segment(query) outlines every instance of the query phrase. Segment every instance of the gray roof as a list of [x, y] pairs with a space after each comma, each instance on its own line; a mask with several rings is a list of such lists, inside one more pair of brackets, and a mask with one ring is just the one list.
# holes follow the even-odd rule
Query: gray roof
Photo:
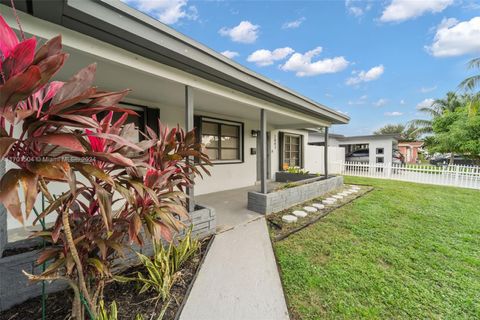
[[[57, 0], [43, 1], [15, 0], [17, 8], [32, 15], [93, 37], [145, 57], [190, 73], [219, 84], [296, 111], [315, 117], [320, 117], [334, 124], [347, 124], [350, 118], [346, 115], [329, 108], [250, 70], [202, 44], [180, 33], [156, 20], [136, 10], [117, 0]], [[11, 1], [1, 0], [7, 5]]]

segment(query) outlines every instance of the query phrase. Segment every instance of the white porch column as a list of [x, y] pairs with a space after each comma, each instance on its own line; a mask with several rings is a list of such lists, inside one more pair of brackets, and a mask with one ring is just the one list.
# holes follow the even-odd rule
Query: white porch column
[[329, 128], [327, 127], [326, 126], [324, 132], [325, 136], [324, 141], [325, 141], [324, 150], [324, 172], [325, 178], [328, 178], [328, 136]]
[[260, 122], [260, 142], [261, 148], [260, 152], [261, 160], [261, 193], [267, 194], [267, 117], [265, 109], [261, 109]]
[[[185, 88], [185, 130], [188, 131], [192, 130], [194, 127], [194, 97], [193, 88], [187, 85]], [[194, 191], [193, 186], [186, 189], [188, 198], [187, 201], [187, 208], [188, 212], [192, 212], [195, 210]], [[187, 162], [191, 162], [194, 161], [192, 157], [187, 157]]]

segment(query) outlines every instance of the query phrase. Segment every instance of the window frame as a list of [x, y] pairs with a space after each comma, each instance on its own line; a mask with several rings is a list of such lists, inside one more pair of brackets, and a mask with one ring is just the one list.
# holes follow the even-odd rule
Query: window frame
[[[299, 148], [298, 153], [298, 167], [303, 168], [304, 166], [304, 136], [301, 134], [281, 131], [279, 134], [280, 134], [280, 145], [279, 166], [280, 171], [284, 171], [285, 170], [283, 166], [284, 163], [286, 163], [286, 159], [285, 155], [286, 149], [286, 138], [288, 137], [289, 138], [293, 137], [294, 138], [298, 138], [298, 144]], [[290, 154], [290, 158], [291, 156], [291, 150], [289, 150]], [[288, 163], [289, 168], [290, 167], [290, 163]], [[291, 143], [288, 144], [291, 146]]]
[[[238, 150], [239, 159], [221, 159], [211, 160], [212, 163], [216, 165], [227, 164], [233, 164], [244, 163], [244, 123], [230, 120], [211, 117], [203, 116], [195, 116], [195, 119], [197, 131], [197, 140], [202, 142], [203, 132], [203, 123], [211, 123], [217, 125], [218, 132], [216, 136], [218, 139], [218, 146], [211, 148], [211, 147], [206, 149], [216, 149], [220, 159], [222, 150]], [[221, 142], [222, 133], [221, 131], [222, 125], [227, 125], [234, 126], [238, 127], [238, 145], [236, 148], [228, 147], [222, 147], [222, 140]], [[225, 137], [229, 135], [223, 135]]]

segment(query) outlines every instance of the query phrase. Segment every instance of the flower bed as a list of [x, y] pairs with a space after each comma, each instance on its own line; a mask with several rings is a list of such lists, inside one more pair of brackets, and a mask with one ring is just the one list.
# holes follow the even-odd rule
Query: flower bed
[[[317, 221], [327, 215], [334, 210], [364, 195], [372, 190], [374, 188], [367, 186], [356, 186], [358, 191], [345, 196], [341, 199], [337, 199], [334, 203], [330, 204], [321, 203], [327, 199], [349, 190], [353, 187], [349, 185], [344, 185], [339, 188], [330, 191], [321, 196], [316, 198], [291, 207], [287, 209], [274, 213], [270, 214], [267, 218], [273, 240], [279, 241]], [[307, 215], [303, 217], [296, 216], [296, 222], [292, 222], [288, 223], [284, 221], [283, 217], [292, 215], [294, 211], [304, 211]], [[305, 207], [311, 207], [315, 208], [315, 204], [321, 204], [325, 207], [312, 212], [305, 212]]]
[[298, 184], [289, 184], [284, 187], [265, 194], [257, 192], [248, 192], [248, 209], [259, 213], [266, 214], [283, 210], [292, 206], [318, 197], [335, 189], [340, 188], [343, 184], [343, 176], [335, 176], [320, 180], [315, 179], [314, 181], [308, 183]]
[[[118, 308], [118, 319], [134, 319], [136, 315], [142, 315], [144, 319], [157, 319], [161, 311], [166, 307], [165, 315], [162, 319], [166, 320], [175, 319], [179, 313], [189, 293], [201, 265], [214, 237], [209, 237], [202, 240], [201, 247], [197, 254], [191, 257], [179, 271], [179, 276], [174, 283], [170, 291], [171, 296], [167, 308], [164, 301], [158, 300], [154, 300], [155, 295], [149, 291], [139, 294], [139, 287], [137, 283], [133, 282], [122, 283], [118, 282], [112, 282], [106, 285], [104, 294], [105, 298], [105, 304], [109, 306], [112, 301], [116, 301]], [[71, 312], [71, 303], [73, 295], [70, 289], [50, 294], [49, 294], [46, 301], [46, 320], [60, 320], [67, 319]], [[28, 300], [11, 308], [1, 313], [1, 319], [9, 319], [13, 320], [28, 319], [41, 319], [41, 297], [36, 297]], [[128, 275], [138, 272], [146, 273], [146, 269], [142, 265], [129, 268], [121, 274]]]

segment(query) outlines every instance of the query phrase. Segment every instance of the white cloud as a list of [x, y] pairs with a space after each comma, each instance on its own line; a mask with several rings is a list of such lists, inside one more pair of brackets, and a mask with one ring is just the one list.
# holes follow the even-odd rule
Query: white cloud
[[166, 24], [175, 24], [181, 19], [196, 20], [198, 17], [198, 12], [196, 6], [188, 6], [188, 0], [163, 0], [159, 1], [143, 0], [121, 0], [130, 6], [151, 16]]
[[388, 100], [386, 99], [382, 98], [373, 103], [373, 105], [377, 107], [381, 107], [385, 106], [388, 102]]
[[348, 13], [356, 17], [360, 17], [362, 16], [372, 8], [372, 4], [370, 1], [352, 0], [345, 0], [345, 6], [347, 10]]
[[422, 93], [428, 93], [433, 91], [437, 89], [437, 86], [434, 86], [430, 87], [423, 87], [419, 89], [421, 90], [418, 90]]
[[257, 50], [248, 56], [247, 61], [252, 62], [259, 66], [265, 66], [272, 65], [275, 61], [282, 60], [294, 52], [293, 48], [287, 47], [279, 48], [272, 51], [264, 49]]
[[426, 46], [427, 51], [435, 57], [442, 57], [457, 56], [470, 53], [480, 53], [480, 17], [475, 17], [471, 19], [472, 20], [459, 22], [458, 20], [452, 18], [448, 19], [444, 19], [437, 29], [433, 42], [430, 46]]
[[417, 104], [417, 109], [424, 108], [426, 108], [431, 107], [434, 102], [434, 99], [432, 98], [427, 98]]
[[438, 13], [442, 11], [454, 3], [454, 0], [392, 0], [390, 4], [385, 8], [380, 19], [383, 22], [399, 22], [418, 17], [428, 12], [433, 13]]
[[222, 52], [221, 53], [221, 54], [230, 59], [232, 59], [240, 55], [238, 54], [240, 53], [233, 51], [227, 50]]
[[384, 115], [387, 116], [395, 117], [396, 116], [402, 116], [403, 114], [402, 112], [394, 111], [392, 112], [385, 112]]
[[363, 105], [367, 103], [368, 96], [367, 95], [363, 95], [356, 100], [349, 100], [348, 103], [350, 105]]
[[297, 77], [312, 76], [321, 74], [334, 73], [344, 70], [348, 66], [349, 62], [342, 56], [314, 61], [311, 60], [322, 52], [322, 47], [318, 47], [303, 54], [299, 53], [294, 53], [280, 68], [285, 71], [291, 71], [295, 72]]
[[375, 80], [379, 78], [384, 72], [384, 67], [383, 65], [379, 65], [374, 67], [367, 71], [353, 72], [354, 76], [347, 79], [346, 82], [347, 85], [354, 85], [358, 84], [362, 82], [367, 82]]
[[228, 28], [224, 27], [219, 30], [220, 35], [224, 36], [228, 36], [231, 40], [235, 42], [246, 43], [254, 43], [258, 37], [259, 30], [260, 26], [252, 24], [250, 21], [242, 21], [236, 26], [232, 28]]
[[401, 99], [400, 102], [401, 105], [405, 105], [405, 100], [403, 99]]
[[298, 19], [293, 21], [286, 22], [282, 25], [282, 29], [294, 29], [300, 27], [300, 25], [307, 19], [304, 17], [302, 17]]

